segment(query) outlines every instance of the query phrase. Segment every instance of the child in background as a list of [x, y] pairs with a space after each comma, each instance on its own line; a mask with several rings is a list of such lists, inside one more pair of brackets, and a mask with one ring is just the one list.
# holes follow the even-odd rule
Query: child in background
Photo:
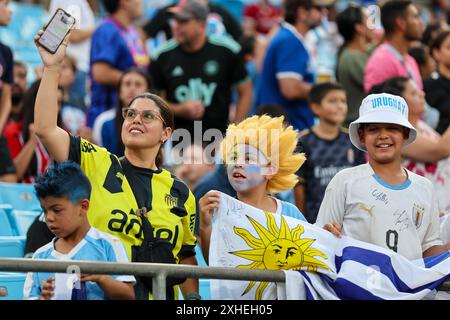
[[[64, 162], [49, 168], [45, 174], [37, 179], [35, 189], [45, 215], [45, 219], [48, 227], [56, 236], [53, 241], [42, 247], [35, 252], [32, 259], [106, 261], [113, 262], [129, 262], [125, 249], [121, 242], [115, 237], [100, 231], [90, 226], [87, 215], [91, 190], [90, 182], [78, 165], [72, 162]], [[133, 285], [135, 281], [134, 276], [87, 275], [81, 275], [81, 282], [85, 282], [87, 300], [110, 299], [135, 299]], [[24, 299], [34, 299], [49, 300], [55, 295], [55, 274], [44, 272], [29, 272], [24, 287]]]
[[[237, 125], [232, 124], [228, 127], [225, 138], [222, 143], [222, 157], [227, 168], [228, 180], [237, 193], [237, 198], [241, 201], [262, 210], [293, 217], [300, 220], [306, 221], [298, 208], [291, 204], [277, 199], [269, 194], [291, 189], [297, 184], [297, 178], [295, 173], [304, 162], [305, 158], [303, 154], [295, 153], [297, 141], [297, 132], [291, 127], [285, 128], [283, 124], [284, 117], [273, 118], [264, 115], [248, 118]], [[210, 191], [199, 200], [200, 220], [200, 234], [202, 251], [206, 261], [208, 261], [210, 240], [212, 228], [211, 221], [214, 209], [219, 207], [220, 201], [220, 193], [216, 191]], [[273, 136], [276, 140], [272, 141]]]
[[325, 193], [326, 187], [335, 174], [343, 169], [365, 163], [365, 154], [353, 146], [349, 138], [347, 129], [341, 128], [347, 115], [347, 106], [346, 93], [343, 87], [338, 83], [326, 82], [313, 86], [309, 96], [311, 109], [320, 120], [318, 125], [300, 132], [299, 150], [307, 155], [307, 160], [297, 173], [299, 177], [299, 182], [294, 190], [295, 194], [296, 204], [309, 222], [313, 224], [316, 220], [320, 205]]
[[390, 249], [411, 260], [438, 254], [450, 250], [450, 243], [443, 245], [439, 235], [439, 223], [436, 199], [432, 185], [430, 181], [402, 167], [402, 149], [416, 140], [416, 129], [408, 122], [408, 105], [402, 97], [383, 93], [369, 95], [362, 102], [359, 113], [359, 118], [350, 124], [349, 133], [352, 142], [358, 149], [369, 152], [369, 163], [342, 170], [332, 179], [327, 188], [319, 212], [316, 225], [321, 226], [338, 236], [342, 233], [355, 239]]

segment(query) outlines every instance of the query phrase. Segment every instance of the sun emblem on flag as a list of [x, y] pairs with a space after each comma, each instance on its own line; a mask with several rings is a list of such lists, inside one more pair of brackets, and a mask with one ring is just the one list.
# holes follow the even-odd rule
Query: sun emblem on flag
[[[246, 229], [234, 227], [234, 232], [244, 240], [252, 249], [230, 252], [235, 255], [254, 262], [247, 265], [238, 265], [236, 268], [276, 270], [295, 270], [306, 269], [309, 271], [315, 271], [319, 268], [330, 269], [326, 264], [315, 258], [316, 255], [326, 260], [327, 256], [323, 252], [311, 247], [316, 239], [304, 238], [302, 240], [301, 236], [304, 232], [303, 226], [299, 224], [294, 229], [290, 230], [288, 225], [282, 215], [281, 218], [281, 224], [279, 228], [272, 214], [265, 212], [267, 223], [267, 228], [252, 218], [248, 216], [247, 217], [260, 238], [255, 237]], [[255, 298], [260, 300], [269, 282], [261, 282], [257, 288]], [[247, 294], [255, 285], [257, 281], [251, 281], [242, 294]]]

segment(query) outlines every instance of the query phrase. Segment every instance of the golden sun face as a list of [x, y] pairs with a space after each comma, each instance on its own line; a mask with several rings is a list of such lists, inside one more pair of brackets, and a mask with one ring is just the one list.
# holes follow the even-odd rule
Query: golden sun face
[[[291, 231], [283, 216], [281, 216], [281, 224], [279, 229], [272, 214], [265, 212], [267, 223], [267, 227], [265, 227], [251, 217], [247, 216], [252, 225], [260, 238], [254, 237], [248, 230], [235, 227], [234, 232], [244, 240], [252, 249], [232, 252], [230, 253], [254, 262], [247, 265], [239, 265], [237, 268], [277, 270], [296, 270], [305, 269], [309, 271], [315, 271], [319, 268], [329, 269], [327, 265], [314, 257], [317, 256], [327, 260], [327, 256], [322, 252], [316, 249], [310, 248], [316, 239], [302, 239], [301, 236], [304, 232], [303, 226], [299, 224]], [[261, 282], [257, 288], [255, 298], [260, 300], [264, 291], [268, 284], [267, 282]], [[245, 290], [242, 295], [248, 293], [255, 285], [257, 281], [251, 281]]]

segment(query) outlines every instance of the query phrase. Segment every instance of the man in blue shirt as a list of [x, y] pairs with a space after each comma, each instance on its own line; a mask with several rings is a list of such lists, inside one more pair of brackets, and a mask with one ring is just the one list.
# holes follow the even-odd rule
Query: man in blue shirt
[[320, 24], [322, 14], [321, 7], [324, 1], [314, 0], [286, 0], [284, 4], [285, 8], [285, 16], [279, 30], [269, 45], [264, 59], [259, 88], [257, 90], [256, 105], [271, 103], [283, 106], [288, 115], [290, 123], [298, 130], [302, 130], [313, 125], [314, 116], [307, 102], [308, 95], [315, 78], [310, 62], [309, 54], [304, 43], [303, 37], [308, 30]]
[[90, 70], [89, 74], [92, 82], [91, 89], [91, 106], [88, 111], [87, 125], [92, 127], [96, 117], [102, 112], [115, 106], [117, 102], [117, 93], [116, 88], [124, 71], [130, 67], [136, 66], [143, 69], [147, 68], [149, 64], [149, 58], [146, 51], [145, 46], [137, 31], [132, 25], [133, 21], [142, 14], [142, 0], [124, 1], [126, 0], [104, 0], [103, 2], [106, 10], [109, 14], [95, 31], [92, 38], [90, 58]]

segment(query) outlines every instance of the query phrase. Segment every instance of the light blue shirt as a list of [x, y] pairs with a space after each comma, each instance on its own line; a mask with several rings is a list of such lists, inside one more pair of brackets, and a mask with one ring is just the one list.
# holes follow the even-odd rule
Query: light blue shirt
[[[59, 238], [54, 238], [51, 242], [37, 250], [33, 255], [33, 259], [61, 260], [65, 261], [72, 260], [99, 261], [110, 262], [120, 262], [125, 263], [129, 262], [125, 247], [118, 238], [91, 227], [85, 237], [67, 254], [62, 254], [55, 249], [55, 243]], [[50, 277], [55, 277], [55, 273], [41, 272], [28, 272], [24, 287], [24, 299], [37, 299], [40, 295], [42, 282], [47, 280]], [[107, 299], [106, 295], [97, 283], [93, 282], [86, 282], [86, 291], [88, 300], [103, 300]], [[134, 276], [121, 276], [113, 275], [112, 278], [125, 282], [135, 282]]]
[[[278, 204], [277, 213], [283, 214], [281, 215], [286, 216], [287, 216], [303, 221], [307, 222], [306, 218], [304, 216], [296, 206], [288, 202], [277, 199], [277, 206]], [[281, 212], [280, 209], [280, 203], [281, 205]]]

